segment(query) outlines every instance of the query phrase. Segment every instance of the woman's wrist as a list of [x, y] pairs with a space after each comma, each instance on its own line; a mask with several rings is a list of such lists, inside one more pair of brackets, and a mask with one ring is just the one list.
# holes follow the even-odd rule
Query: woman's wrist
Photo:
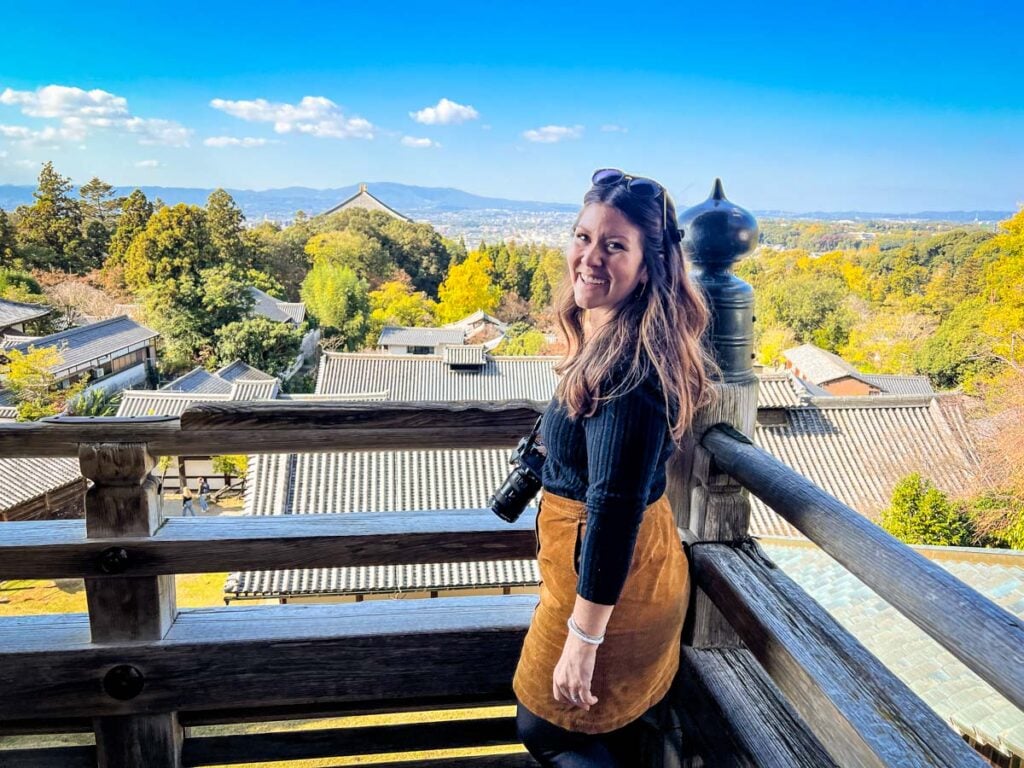
[[574, 636], [582, 642], [588, 645], [595, 646], [599, 645], [604, 642], [605, 637], [604, 633], [597, 635], [588, 633], [582, 630], [576, 622], [571, 613], [567, 621], [567, 626], [569, 630], [570, 634]]

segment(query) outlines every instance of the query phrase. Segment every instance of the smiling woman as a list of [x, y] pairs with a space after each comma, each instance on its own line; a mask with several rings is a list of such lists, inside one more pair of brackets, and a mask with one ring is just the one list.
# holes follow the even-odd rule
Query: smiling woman
[[514, 678], [520, 739], [544, 766], [633, 766], [643, 718], [656, 718], [679, 664], [681, 630], [689, 591], [686, 561], [666, 495], [666, 466], [697, 408], [708, 399], [708, 362], [699, 342], [709, 317], [702, 298], [686, 278], [674, 208], [661, 184], [606, 168], [595, 174], [565, 255], [569, 277], [556, 304], [568, 351], [555, 369], [561, 375], [556, 394], [542, 418], [539, 435], [546, 449], [537, 527], [541, 599], [531, 621]]

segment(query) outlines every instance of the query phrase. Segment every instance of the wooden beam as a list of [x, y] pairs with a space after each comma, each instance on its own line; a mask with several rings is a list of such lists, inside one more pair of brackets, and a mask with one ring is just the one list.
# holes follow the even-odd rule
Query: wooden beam
[[183, 750], [183, 766], [194, 766], [249, 763], [265, 760], [295, 760], [328, 757], [346, 757], [379, 753], [385, 750], [389, 752], [424, 751], [500, 745], [520, 745], [514, 716], [473, 719], [311, 730], [283, 730], [261, 733], [187, 738]]
[[377, 450], [428, 450], [514, 447], [521, 436], [527, 434], [547, 403], [521, 400], [502, 401], [379, 403], [276, 403], [241, 401], [223, 405], [232, 407], [210, 412], [211, 403], [189, 410], [181, 417], [55, 417], [31, 423], [0, 424], [0, 457], [77, 456], [78, 443], [105, 442], [146, 443], [151, 455], [188, 455], [200, 444], [209, 454], [319, 452]]
[[999, 606], [892, 536], [758, 447], [738, 440], [721, 430], [712, 429], [701, 440], [720, 466], [778, 513], [1017, 706], [1024, 710], [1024, 621]]
[[841, 764], [832, 759], [748, 650], [736, 648], [699, 649], [684, 647], [678, 676], [670, 693], [673, 703], [682, 716], [684, 737], [683, 742], [696, 756], [707, 766], [762, 766], [773, 768], [834, 768]]
[[[488, 509], [385, 512], [315, 515], [167, 518], [151, 537], [86, 538], [84, 521], [58, 521], [27, 523], [0, 528], [0, 578], [77, 578], [114, 579], [129, 576], [326, 567], [533, 559], [536, 553], [534, 525], [536, 511], [526, 511], [513, 525], [501, 520]], [[119, 556], [115, 565], [109, 558], [115, 549]]]
[[[156, 497], [155, 484], [150, 475], [154, 463], [144, 444], [92, 443], [80, 445], [79, 460], [83, 476], [93, 482], [85, 497], [86, 536], [92, 538], [149, 537], [159, 528], [161, 520]], [[166, 635], [174, 619], [175, 605], [173, 576], [130, 576], [114, 579], [85, 578], [91, 643], [98, 649], [136, 641], [158, 641]], [[98, 768], [127, 768], [144, 765], [154, 768], [179, 768], [182, 732], [172, 712], [112, 717], [97, 717], [94, 722]], [[132, 697], [136, 682], [129, 673], [139, 674], [137, 668], [120, 664], [107, 668], [99, 686], [109, 695], [121, 699]]]
[[93, 768], [97, 765], [96, 746], [72, 746], [70, 747], [40, 748], [8, 749], [0, 749], [0, 766], [15, 768]]
[[[413, 701], [431, 696], [496, 696], [510, 701], [512, 676], [537, 600], [536, 595], [381, 601], [326, 605], [301, 605], [217, 608], [182, 611], [164, 639], [92, 645], [80, 615], [0, 618], [0, 691], [0, 719], [112, 715], [189, 710], [311, 704], [317, 702], [370, 702], [384, 699]], [[139, 670], [142, 684], [134, 698], [117, 699], [104, 689], [113, 669], [128, 667]]]
[[981, 766], [985, 764], [947, 725], [904, 684], [752, 544], [739, 551], [725, 545], [705, 544], [692, 548], [697, 581], [703, 587], [830, 754], [841, 765], [876, 766]]

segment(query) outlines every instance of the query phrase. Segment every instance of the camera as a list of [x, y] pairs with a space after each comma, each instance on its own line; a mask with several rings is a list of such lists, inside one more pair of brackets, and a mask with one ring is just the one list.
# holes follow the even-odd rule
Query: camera
[[514, 467], [498, 490], [493, 493], [489, 501], [490, 508], [500, 518], [513, 524], [520, 516], [529, 502], [541, 488], [542, 482], [541, 476], [545, 455], [537, 443], [541, 418], [537, 419], [531, 435], [521, 438], [509, 461]]

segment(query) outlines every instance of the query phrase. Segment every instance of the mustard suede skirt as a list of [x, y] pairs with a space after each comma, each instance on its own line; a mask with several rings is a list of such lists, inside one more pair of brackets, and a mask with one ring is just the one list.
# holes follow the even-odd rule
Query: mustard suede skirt
[[663, 495], [645, 510], [628, 576], [606, 629], [604, 643], [598, 647], [590, 691], [600, 700], [589, 711], [553, 699], [553, 673], [568, 635], [567, 620], [575, 604], [580, 555], [587, 519], [585, 503], [544, 492], [537, 517], [538, 562], [541, 579], [539, 604], [535, 610], [512, 682], [517, 699], [534, 714], [564, 729], [591, 734], [607, 733], [632, 722], [667, 694], [678, 668], [682, 628], [690, 590], [688, 565], [667, 497]]

